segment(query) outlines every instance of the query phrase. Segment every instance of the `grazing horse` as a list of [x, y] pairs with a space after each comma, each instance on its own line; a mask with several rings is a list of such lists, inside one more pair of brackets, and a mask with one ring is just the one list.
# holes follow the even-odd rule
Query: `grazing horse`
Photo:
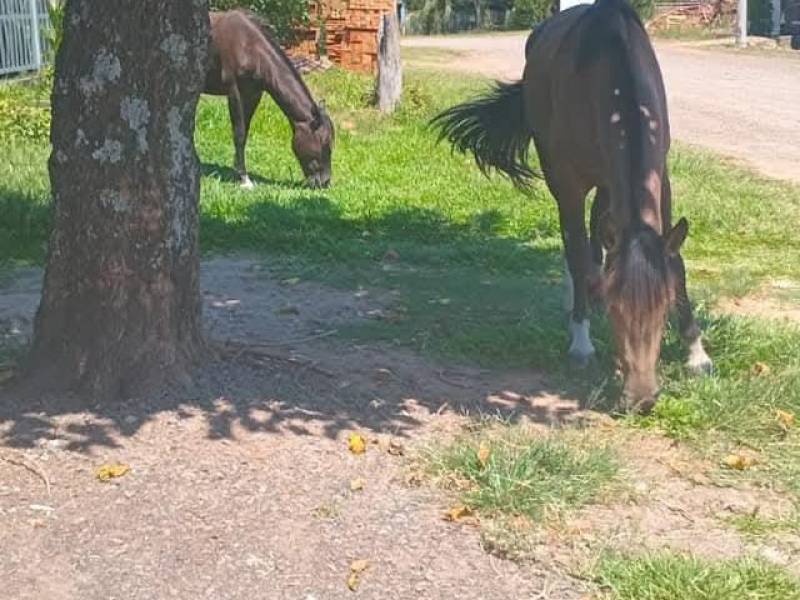
[[[656, 56], [642, 22], [626, 0], [598, 0], [592, 5], [575, 6], [548, 19], [532, 32], [526, 44], [526, 64], [521, 82], [499, 83], [486, 95], [448, 109], [434, 118], [433, 124], [458, 151], [473, 153], [482, 172], [495, 168], [523, 187], [530, 185], [536, 174], [526, 163], [532, 138], [547, 185], [557, 202], [567, 267], [565, 277], [570, 289], [564, 304], [571, 313], [569, 357], [583, 365], [594, 354], [587, 315], [587, 299], [591, 290], [600, 290], [607, 306], [617, 347], [617, 360], [624, 378], [623, 399], [628, 410], [648, 411], [655, 403], [658, 391], [656, 370], [665, 323], [670, 307], [676, 303], [682, 337], [689, 346], [688, 366], [696, 373], [711, 369], [687, 294], [684, 263], [679, 251], [689, 230], [685, 218], [672, 226], [671, 192], [667, 163], [670, 138], [665, 89]], [[590, 216], [591, 241], [586, 234], [585, 199], [591, 188], [597, 189]]]
[[308, 185], [312, 187], [327, 187], [331, 179], [331, 156], [334, 139], [334, 125], [324, 109], [316, 103], [297, 70], [272, 36], [267, 25], [253, 14], [241, 9], [218, 13], [210, 12], [211, 36], [210, 53], [204, 93], [227, 96], [234, 137], [235, 151], [235, 165], [243, 188], [254, 187], [245, 168], [245, 148], [251, 120], [264, 91], [270, 94], [291, 124], [293, 132], [292, 148], [301, 166]]

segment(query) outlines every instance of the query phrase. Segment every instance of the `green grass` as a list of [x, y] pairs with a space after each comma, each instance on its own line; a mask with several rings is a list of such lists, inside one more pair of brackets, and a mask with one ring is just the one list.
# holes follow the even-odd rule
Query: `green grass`
[[[483, 427], [478, 433], [465, 434], [444, 447], [433, 448], [425, 455], [425, 461], [433, 475], [445, 482], [454, 481], [459, 488], [463, 488], [461, 498], [465, 505], [483, 515], [496, 517], [520, 515], [539, 521], [545, 518], [558, 516], [568, 510], [578, 508], [597, 499], [615, 479], [618, 467], [612, 450], [575, 435], [551, 433], [547, 434], [522, 426]], [[489, 454], [481, 463], [480, 455], [482, 446]]]
[[642, 557], [627, 557], [610, 555], [601, 559], [597, 568], [596, 577], [606, 594], [600, 597], [616, 600], [794, 600], [800, 598], [800, 583], [781, 569], [757, 560], [743, 559], [732, 561], [710, 561], [682, 555], [663, 553]]
[[[351, 290], [361, 286], [393, 292], [395, 301], [386, 319], [351, 326], [340, 333], [354, 340], [374, 340], [398, 344], [433, 357], [475, 363], [494, 368], [537, 368], [549, 373], [551, 386], [584, 396], [591, 391], [603, 406], [613, 401], [616, 382], [606, 380], [610, 372], [611, 340], [605, 318], [594, 316], [593, 333], [600, 358], [598, 368], [578, 378], [562, 368], [567, 340], [560, 304], [561, 245], [555, 204], [542, 183], [526, 196], [501, 178], [485, 179], [470, 159], [437, 145], [425, 122], [437, 111], [485, 87], [484, 79], [407, 69], [403, 108], [389, 118], [366, 106], [372, 92], [371, 79], [336, 70], [308, 78], [317, 98], [324, 98], [337, 123], [333, 187], [325, 191], [303, 189], [300, 169], [290, 150], [289, 125], [270, 100], [257, 111], [248, 146], [248, 164], [258, 186], [253, 192], [240, 191], [231, 168], [233, 149], [225, 99], [204, 97], [198, 110], [196, 141], [204, 172], [201, 196], [201, 245], [204, 253], [257, 252], [274, 273], [314, 280]], [[717, 365], [717, 375], [706, 379], [689, 378], [683, 367], [685, 351], [672, 330], [665, 341], [661, 364], [664, 396], [652, 417], [634, 422], [723, 452], [740, 444], [756, 447], [765, 458], [757, 468], [735, 477], [774, 477], [790, 489], [800, 492], [800, 444], [796, 433], [777, 429], [773, 413], [779, 409], [800, 414], [800, 330], [783, 325], [748, 319], [713, 316], [710, 310], [718, 298], [748, 293], [776, 279], [800, 282], [799, 187], [760, 177], [678, 143], [670, 157], [676, 216], [688, 216], [691, 231], [685, 249], [691, 289], [699, 304], [709, 350]], [[0, 119], [0, 264], [43, 263], [49, 226], [48, 145], [40, 133], [3, 125]], [[40, 86], [0, 88], [1, 98], [46, 119], [46, 89]], [[771, 366], [770, 374], [755, 377], [751, 369], [757, 360]]]
[[742, 534], [748, 537], [755, 538], [768, 536], [785, 533], [797, 534], [800, 530], [800, 515], [793, 513], [792, 514], [780, 517], [763, 517], [759, 515], [736, 515], [728, 519], [727, 522]]

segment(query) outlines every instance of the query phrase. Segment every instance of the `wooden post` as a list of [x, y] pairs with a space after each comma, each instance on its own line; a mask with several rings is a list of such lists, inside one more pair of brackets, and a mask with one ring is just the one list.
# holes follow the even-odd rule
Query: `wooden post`
[[379, 110], [385, 113], [393, 112], [400, 100], [402, 89], [402, 68], [400, 52], [400, 29], [396, 11], [393, 10], [382, 17], [381, 24], [378, 34], [378, 72], [377, 101]]

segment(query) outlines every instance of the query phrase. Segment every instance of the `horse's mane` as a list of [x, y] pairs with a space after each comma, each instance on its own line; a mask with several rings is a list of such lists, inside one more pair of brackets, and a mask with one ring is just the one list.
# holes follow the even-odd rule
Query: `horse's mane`
[[246, 8], [237, 8], [233, 10], [239, 13], [258, 29], [267, 43], [275, 52], [286, 68], [293, 74], [300, 84], [302, 88], [311, 100], [316, 117], [320, 117], [320, 109], [318, 105], [297, 68], [277, 41], [275, 32], [273, 27], [266, 18]]
[[576, 68], [581, 70], [605, 55], [615, 64], [613, 87], [619, 90], [620, 111], [629, 134], [627, 146], [629, 161], [629, 193], [631, 220], [620, 234], [614, 261], [610, 261], [609, 292], [622, 302], [633, 319], [641, 319], [646, 314], [653, 314], [664, 301], [668, 301], [671, 288], [663, 238], [659, 234], [641, 221], [638, 203], [644, 190], [641, 183], [645, 132], [639, 108], [640, 103], [637, 91], [640, 74], [632, 58], [631, 31], [635, 28], [645, 29], [641, 20], [627, 0], [596, 0], [595, 4], [582, 15], [583, 28], [576, 58]]

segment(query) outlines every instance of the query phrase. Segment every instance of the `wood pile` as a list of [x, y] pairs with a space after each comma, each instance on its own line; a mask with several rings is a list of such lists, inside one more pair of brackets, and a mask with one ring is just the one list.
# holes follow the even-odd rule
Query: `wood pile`
[[378, 34], [383, 15], [395, 11], [395, 0], [330, 0], [324, 3], [314, 1], [310, 2], [309, 8], [311, 27], [297, 32], [297, 42], [287, 49], [290, 55], [319, 58], [322, 30], [325, 36], [324, 44], [328, 59], [333, 63], [349, 70], [372, 73], [376, 72], [378, 57]]
[[688, 27], [709, 26], [721, 18], [729, 15], [731, 6], [735, 8], [735, 4], [729, 0], [668, 0], [657, 3], [656, 15], [647, 23], [648, 30], [661, 29], [667, 29], [675, 27]]

